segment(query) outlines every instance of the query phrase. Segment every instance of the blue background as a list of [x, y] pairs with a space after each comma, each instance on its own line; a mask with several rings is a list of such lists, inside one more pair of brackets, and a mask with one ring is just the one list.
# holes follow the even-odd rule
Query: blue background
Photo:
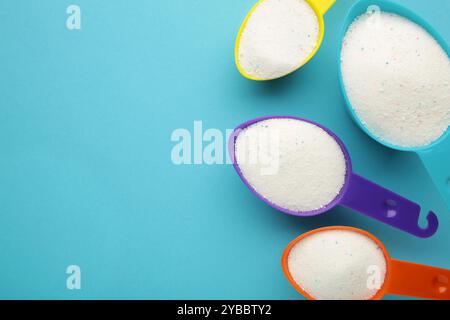
[[[286, 244], [305, 231], [326, 225], [345, 224], [367, 229], [381, 239], [395, 258], [449, 268], [450, 216], [417, 156], [387, 149], [363, 134], [346, 114], [338, 83], [337, 56], [341, 27], [352, 0], [339, 0], [325, 16], [326, 34], [322, 48], [310, 63], [290, 77], [270, 83], [258, 83], [245, 80], [236, 70], [233, 57], [234, 41], [241, 22], [255, 1], [234, 0], [106, 1], [28, 1], [17, 0], [0, 2], [0, 298], [47, 298], [70, 299], [86, 298], [219, 299], [302, 299], [281, 275], [280, 256]], [[193, 120], [202, 120], [204, 128], [230, 129], [253, 117], [281, 114], [305, 117], [326, 125], [344, 140], [352, 156], [355, 171], [423, 205], [424, 210], [433, 209], [439, 215], [441, 227], [432, 239], [420, 240], [342, 208], [337, 208], [322, 216], [305, 220], [284, 215], [265, 205], [247, 190], [230, 165], [175, 166], [171, 161], [171, 133], [178, 128], [193, 130]], [[449, 0], [404, 0], [399, 2], [418, 12], [450, 41]], [[82, 9], [82, 31], [69, 31], [66, 27], [66, 8], [73, 2]], [[65, 269], [72, 264], [80, 265], [82, 272], [82, 290], [67, 290]]]

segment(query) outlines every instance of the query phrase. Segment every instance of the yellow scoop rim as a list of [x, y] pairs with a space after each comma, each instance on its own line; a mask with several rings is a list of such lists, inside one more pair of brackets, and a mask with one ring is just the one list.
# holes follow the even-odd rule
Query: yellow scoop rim
[[334, 4], [336, 0], [304, 0], [308, 3], [315, 13], [318, 19], [319, 25], [319, 34], [316, 46], [309, 56], [295, 69], [288, 73], [282, 76], [273, 78], [264, 79], [255, 77], [248, 74], [244, 71], [239, 62], [239, 47], [242, 34], [246, 26], [249, 19], [253, 13], [264, 0], [259, 0], [252, 8], [247, 15], [244, 20], [240, 28], [236, 39], [234, 55], [235, 55], [235, 62], [238, 70], [245, 78], [256, 81], [268, 81], [278, 79], [286, 76], [296, 71], [308, 63], [317, 52], [321, 45], [324, 37], [325, 29], [323, 16], [330, 7]]

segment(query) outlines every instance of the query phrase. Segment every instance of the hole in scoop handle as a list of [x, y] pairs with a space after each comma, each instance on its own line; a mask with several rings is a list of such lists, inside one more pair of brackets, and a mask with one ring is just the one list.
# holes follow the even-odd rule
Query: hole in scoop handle
[[390, 272], [387, 289], [387, 293], [398, 295], [437, 300], [450, 300], [450, 270], [417, 264], [392, 259], [390, 263]]
[[419, 155], [434, 183], [444, 199], [446, 203], [448, 209], [450, 210], [450, 137], [435, 146], [431, 149], [419, 152]]
[[428, 226], [424, 229], [419, 226], [419, 220], [421, 209], [419, 205], [353, 173], [349, 182], [349, 187], [340, 204], [406, 232], [421, 238], [428, 238], [435, 234], [438, 228], [438, 221], [437, 217], [432, 211], [427, 214]]
[[319, 11], [323, 16], [329, 9], [336, 1], [337, 0], [309, 0]]

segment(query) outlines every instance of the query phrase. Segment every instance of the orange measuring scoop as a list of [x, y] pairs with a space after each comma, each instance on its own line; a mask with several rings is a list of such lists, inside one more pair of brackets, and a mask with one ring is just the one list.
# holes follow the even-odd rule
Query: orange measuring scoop
[[374, 242], [383, 252], [386, 262], [386, 273], [383, 283], [371, 300], [381, 300], [386, 294], [390, 294], [438, 300], [450, 300], [450, 270], [413, 263], [392, 259], [381, 241], [371, 234], [363, 230], [355, 228], [343, 226], [334, 226], [317, 229], [303, 234], [288, 244], [282, 256], [282, 268], [285, 275], [292, 286], [302, 295], [311, 300], [317, 300], [302, 288], [294, 279], [289, 271], [288, 260], [292, 248], [298, 243], [309, 236], [319, 233], [332, 230], [340, 230], [349, 231], [361, 234], [367, 237]]

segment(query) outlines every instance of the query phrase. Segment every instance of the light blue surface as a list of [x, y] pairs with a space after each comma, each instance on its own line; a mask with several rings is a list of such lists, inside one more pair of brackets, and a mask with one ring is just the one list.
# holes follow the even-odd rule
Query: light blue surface
[[[233, 53], [235, 36], [242, 20], [255, 1], [232, 0], [110, 1], [16, 1], [0, 2], [0, 298], [73, 298], [240, 299], [301, 299], [283, 277], [280, 266], [280, 256], [286, 244], [301, 233], [324, 225], [345, 224], [366, 229], [381, 238], [394, 258], [450, 268], [450, 215], [417, 155], [390, 150], [373, 141], [356, 126], [346, 112], [338, 81], [337, 54], [342, 23], [353, 0], [339, 0], [325, 17], [326, 33], [322, 48], [310, 63], [290, 77], [272, 83], [255, 83], [241, 77], [234, 66]], [[270, 114], [284, 114], [309, 118], [325, 125], [337, 133], [349, 148], [356, 172], [423, 205], [424, 212], [433, 209], [439, 216], [441, 225], [437, 235], [427, 240], [418, 239], [341, 208], [320, 217], [306, 220], [284, 215], [265, 205], [250, 193], [229, 165], [174, 166], [171, 161], [171, 133], [178, 128], [193, 129], [193, 120], [202, 120], [204, 128], [230, 129], [249, 119]], [[406, 5], [430, 22], [450, 43], [449, 0], [404, 0], [398, 2]], [[73, 2], [82, 9], [82, 31], [66, 30], [66, 8]], [[82, 290], [66, 290], [66, 266], [78, 264], [82, 271]]]

